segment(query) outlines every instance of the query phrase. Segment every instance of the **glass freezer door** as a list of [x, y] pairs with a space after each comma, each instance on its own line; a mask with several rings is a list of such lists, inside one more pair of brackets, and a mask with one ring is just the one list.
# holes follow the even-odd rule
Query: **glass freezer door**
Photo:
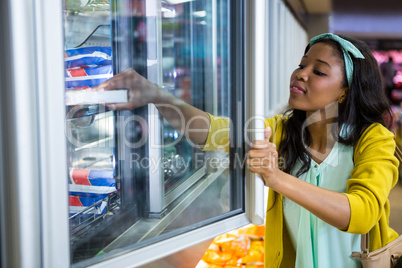
[[[243, 123], [243, 64], [242, 1], [216, 0], [63, 0], [64, 15], [66, 115], [66, 125], [69, 196], [71, 264], [76, 267], [86, 267], [125, 253], [149, 247], [176, 236], [243, 213], [245, 205], [243, 174], [244, 160], [242, 127]], [[231, 123], [231, 140], [229, 153], [218, 151], [203, 152], [193, 143], [185, 138], [182, 131], [174, 129], [159, 113], [157, 107], [152, 104], [132, 110], [113, 111], [109, 109], [104, 99], [99, 102], [99, 95], [88, 90], [126, 69], [131, 68], [177, 97], [202, 110], [214, 115], [228, 117]], [[108, 92], [107, 99], [124, 100], [126, 92], [122, 91]]]

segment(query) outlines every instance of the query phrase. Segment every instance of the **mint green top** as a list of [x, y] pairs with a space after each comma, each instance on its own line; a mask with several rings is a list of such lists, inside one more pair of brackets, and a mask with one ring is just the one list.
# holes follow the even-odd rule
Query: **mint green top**
[[[296, 251], [296, 268], [346, 267], [351, 268], [358, 267], [362, 267], [360, 260], [350, 257], [353, 251], [360, 252], [360, 235], [343, 232], [336, 228], [326, 223], [299, 205], [284, 197], [283, 202], [283, 207], [285, 223], [293, 246]], [[353, 157], [353, 146], [346, 146], [336, 142], [332, 150], [322, 163], [318, 164], [312, 160], [310, 169], [298, 178], [317, 186], [341, 193], [345, 193], [347, 188], [347, 181], [351, 177], [351, 173], [354, 168]], [[301, 166], [299, 161], [290, 174], [295, 175]]]

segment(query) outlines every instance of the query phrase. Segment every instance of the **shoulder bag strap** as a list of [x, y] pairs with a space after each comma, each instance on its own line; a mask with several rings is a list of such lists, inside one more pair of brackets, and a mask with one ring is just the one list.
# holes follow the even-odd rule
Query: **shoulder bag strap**
[[370, 253], [369, 252], [369, 232], [363, 235], [361, 235], [361, 253], [366, 254]]
[[402, 153], [401, 149], [397, 146], [396, 145], [395, 151], [395, 155], [399, 161], [401, 165], [402, 159]]

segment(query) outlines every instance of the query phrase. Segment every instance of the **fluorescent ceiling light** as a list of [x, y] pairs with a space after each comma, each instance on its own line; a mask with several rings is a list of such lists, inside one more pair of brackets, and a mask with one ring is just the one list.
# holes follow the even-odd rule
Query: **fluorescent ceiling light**
[[176, 13], [175, 9], [170, 9], [163, 7], [161, 9], [162, 14], [163, 12], [163, 17], [166, 18], [174, 18], [176, 17]]
[[203, 11], [199, 11], [193, 12], [193, 16], [196, 17], [200, 18], [208, 16], [207, 15], [207, 13], [204, 9]]
[[179, 4], [193, 1], [195, 0], [166, 0], [166, 2], [167, 2], [174, 5], [177, 4]]

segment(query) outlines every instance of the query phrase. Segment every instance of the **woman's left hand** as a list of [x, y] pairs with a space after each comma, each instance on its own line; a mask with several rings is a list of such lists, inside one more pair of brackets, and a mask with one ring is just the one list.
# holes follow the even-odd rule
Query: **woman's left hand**
[[265, 185], [271, 187], [276, 184], [278, 180], [278, 176], [280, 171], [278, 167], [278, 153], [275, 144], [271, 143], [269, 140], [272, 131], [270, 127], [267, 127], [264, 131], [264, 140], [257, 140], [252, 143], [248, 155], [247, 164], [251, 172], [261, 174], [263, 180]]

